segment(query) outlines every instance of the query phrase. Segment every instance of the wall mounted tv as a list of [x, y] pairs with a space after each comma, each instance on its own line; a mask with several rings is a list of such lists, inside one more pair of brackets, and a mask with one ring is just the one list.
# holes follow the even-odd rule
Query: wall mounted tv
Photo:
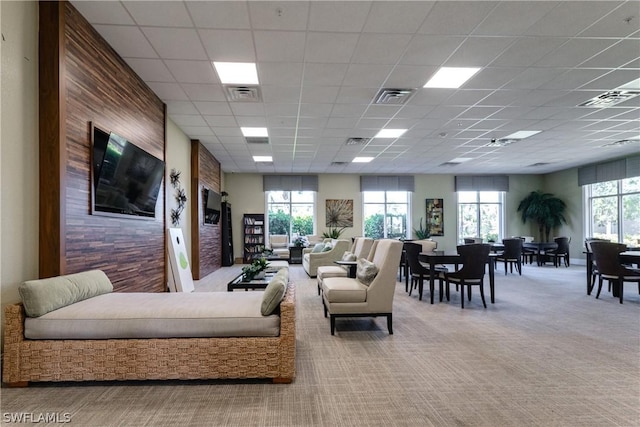
[[203, 190], [204, 219], [204, 224], [216, 224], [219, 222], [221, 209], [221, 195], [207, 188]]
[[151, 219], [156, 218], [156, 204], [164, 175], [164, 162], [116, 134], [106, 132], [92, 125], [92, 140], [93, 144], [92, 161], [93, 174], [92, 197], [92, 214], [101, 215], [124, 215], [132, 218]]

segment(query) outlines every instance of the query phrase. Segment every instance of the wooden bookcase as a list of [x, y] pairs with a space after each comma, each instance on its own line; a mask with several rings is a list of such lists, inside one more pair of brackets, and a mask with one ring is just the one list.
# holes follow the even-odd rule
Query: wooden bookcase
[[231, 205], [227, 202], [222, 202], [221, 211], [221, 229], [222, 251], [222, 257], [221, 262], [222, 266], [231, 266], [234, 264], [231, 219]]
[[243, 221], [244, 232], [243, 243], [244, 247], [243, 256], [243, 263], [251, 263], [256, 258], [260, 258], [265, 247], [265, 237], [264, 233], [265, 229], [264, 218], [264, 214], [244, 214]]

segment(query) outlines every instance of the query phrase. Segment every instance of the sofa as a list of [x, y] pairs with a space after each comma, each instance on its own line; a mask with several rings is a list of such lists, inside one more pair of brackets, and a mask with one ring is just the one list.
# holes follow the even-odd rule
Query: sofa
[[[8, 305], [5, 310], [3, 382], [16, 386], [26, 386], [28, 382], [61, 381], [258, 378], [271, 379], [275, 383], [290, 383], [295, 375], [295, 288], [281, 277], [276, 288], [270, 283], [265, 292], [134, 293], [112, 292], [112, 284], [103, 272], [95, 270], [66, 276], [26, 282], [19, 287], [22, 303]], [[276, 310], [264, 315], [265, 303]]]
[[325, 265], [334, 265], [334, 262], [342, 259], [344, 252], [349, 250], [351, 243], [349, 240], [343, 239], [332, 239], [331, 242], [325, 243], [324, 249], [318, 252], [306, 252], [303, 255], [303, 266], [306, 273], [311, 277], [317, 277], [317, 267]]

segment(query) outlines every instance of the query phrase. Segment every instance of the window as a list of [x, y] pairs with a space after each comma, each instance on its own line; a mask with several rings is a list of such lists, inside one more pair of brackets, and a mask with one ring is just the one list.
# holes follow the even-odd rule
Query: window
[[640, 177], [596, 183], [584, 186], [587, 203], [587, 223], [585, 228], [589, 237], [595, 237], [636, 246], [640, 241]]
[[410, 211], [410, 192], [402, 191], [363, 191], [363, 200], [364, 236], [375, 239], [384, 238], [410, 238], [407, 227], [408, 221], [408, 214]]
[[275, 234], [285, 234], [290, 236], [297, 235], [314, 235], [315, 192], [311, 191], [267, 191], [267, 198], [268, 231], [270, 235]]
[[458, 191], [458, 240], [461, 241], [466, 237], [479, 237], [483, 239], [483, 242], [492, 241], [500, 241], [503, 235], [504, 197], [504, 192], [494, 191]]

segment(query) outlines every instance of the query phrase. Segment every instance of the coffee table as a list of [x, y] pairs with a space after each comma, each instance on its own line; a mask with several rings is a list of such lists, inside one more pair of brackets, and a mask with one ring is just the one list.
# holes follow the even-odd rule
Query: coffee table
[[264, 277], [259, 279], [255, 279], [248, 281], [243, 281], [243, 274], [241, 273], [235, 278], [227, 284], [227, 291], [230, 292], [234, 291], [236, 289], [244, 289], [246, 292], [250, 289], [260, 289], [264, 290], [266, 288], [270, 281], [276, 273], [275, 271], [269, 271], [271, 272], [266, 272]]

